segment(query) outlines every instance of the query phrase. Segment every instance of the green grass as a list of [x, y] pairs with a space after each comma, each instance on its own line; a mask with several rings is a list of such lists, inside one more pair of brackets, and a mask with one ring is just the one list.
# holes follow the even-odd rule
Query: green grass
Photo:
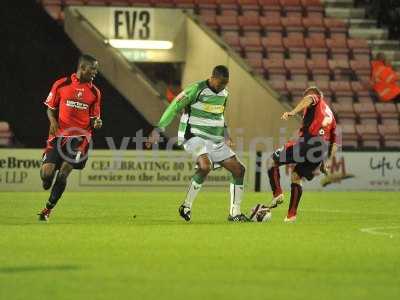
[[[285, 299], [398, 299], [400, 292], [400, 193], [316, 193], [304, 192], [298, 222], [294, 224], [283, 224], [287, 203], [273, 212], [271, 223], [232, 224], [227, 222], [228, 195], [223, 193], [209, 193], [204, 190], [196, 201], [191, 223], [186, 223], [177, 217], [177, 208], [184, 193], [66, 193], [47, 224], [37, 223], [35, 213], [43, 206], [47, 193], [0, 193], [0, 299], [75, 299]], [[264, 199], [265, 194], [247, 193], [243, 206], [245, 212]]]

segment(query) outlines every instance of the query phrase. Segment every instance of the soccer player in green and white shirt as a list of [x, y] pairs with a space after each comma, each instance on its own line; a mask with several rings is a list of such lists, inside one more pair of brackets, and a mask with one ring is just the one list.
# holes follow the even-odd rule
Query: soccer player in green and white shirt
[[197, 164], [196, 172], [192, 178], [185, 200], [179, 209], [179, 215], [187, 221], [191, 219], [192, 205], [201, 187], [209, 172], [217, 166], [221, 166], [232, 173], [232, 181], [230, 185], [230, 208], [228, 220], [241, 222], [249, 220], [241, 211], [240, 207], [244, 190], [243, 184], [245, 172], [245, 168], [230, 147], [232, 142], [228, 134], [224, 117], [224, 113], [228, 97], [228, 92], [225, 88], [229, 80], [229, 71], [227, 67], [221, 65], [214, 67], [211, 78], [192, 84], [176, 97], [163, 114], [157, 126], [152, 132], [147, 143], [155, 143], [159, 141], [160, 135], [179, 113], [184, 110], [180, 122], [178, 134], [178, 143], [183, 144], [184, 149], [193, 156]]

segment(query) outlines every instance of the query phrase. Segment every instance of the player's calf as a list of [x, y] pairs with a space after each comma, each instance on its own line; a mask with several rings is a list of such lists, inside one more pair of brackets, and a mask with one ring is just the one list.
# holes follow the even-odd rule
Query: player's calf
[[46, 165], [47, 164], [43, 165], [40, 171], [40, 176], [42, 180], [42, 186], [44, 190], [49, 190], [52, 185], [55, 174], [55, 167], [52, 165], [48, 164]]

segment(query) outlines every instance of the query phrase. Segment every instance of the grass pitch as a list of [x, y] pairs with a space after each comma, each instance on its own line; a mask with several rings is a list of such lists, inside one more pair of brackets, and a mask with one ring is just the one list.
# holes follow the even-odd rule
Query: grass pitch
[[[71, 193], [67, 191], [47, 224], [39, 223], [35, 216], [47, 198], [48, 193], [0, 193], [0, 299], [69, 299], [275, 299], [398, 299], [400, 295], [400, 193], [344, 193], [334, 192], [318, 193], [304, 192], [297, 224], [282, 223], [287, 207], [287, 199], [283, 206], [274, 210], [271, 223], [230, 224], [226, 221], [228, 206], [228, 194], [202, 191], [194, 206], [191, 224], [178, 218], [177, 209], [185, 193]], [[251, 207], [265, 199], [266, 194], [246, 193], [242, 211], [248, 212]]]

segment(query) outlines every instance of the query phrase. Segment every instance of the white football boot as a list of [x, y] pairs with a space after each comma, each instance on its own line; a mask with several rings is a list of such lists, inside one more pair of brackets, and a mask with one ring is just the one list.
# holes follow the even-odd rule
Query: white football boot
[[269, 209], [275, 208], [284, 202], [284, 196], [282, 192], [281, 194], [280, 194], [272, 199], [268, 207], [271, 208]]

